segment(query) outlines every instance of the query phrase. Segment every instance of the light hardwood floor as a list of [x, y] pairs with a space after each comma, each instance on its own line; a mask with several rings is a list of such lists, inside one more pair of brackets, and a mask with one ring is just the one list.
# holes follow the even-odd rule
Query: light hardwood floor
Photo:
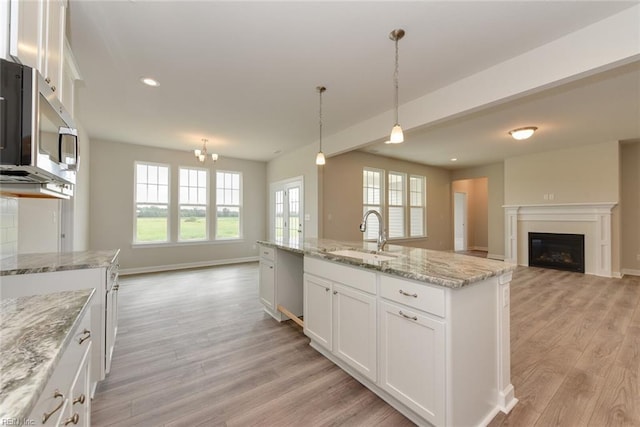
[[[242, 264], [204, 269], [121, 277], [119, 330], [111, 373], [99, 386], [93, 403], [92, 418], [94, 426], [357, 426], [409, 426], [413, 424], [310, 347], [300, 328], [292, 322], [277, 323], [262, 311], [257, 294], [258, 264]], [[578, 274], [531, 268], [519, 268], [514, 275], [511, 292], [512, 378], [520, 402], [509, 415], [499, 414], [490, 426], [596, 426], [619, 425], [640, 426], [640, 278], [606, 279]]]

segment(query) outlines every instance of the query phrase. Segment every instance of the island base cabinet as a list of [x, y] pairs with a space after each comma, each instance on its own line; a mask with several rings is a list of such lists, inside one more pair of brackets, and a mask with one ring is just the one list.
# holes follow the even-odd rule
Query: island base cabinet
[[380, 341], [381, 352], [379, 385], [392, 396], [429, 422], [436, 426], [445, 425], [445, 323], [416, 311], [405, 307], [384, 301], [380, 301]]
[[274, 305], [275, 293], [275, 275], [274, 262], [269, 260], [260, 259], [259, 266], [259, 292], [260, 300], [265, 307], [275, 312], [276, 308]]
[[376, 310], [376, 297], [336, 283], [333, 287], [333, 309], [334, 327], [333, 352], [340, 358], [366, 377], [375, 382], [377, 375]]
[[303, 309], [304, 311], [304, 333], [312, 340], [323, 347], [331, 351], [332, 347], [332, 299], [331, 282], [320, 278], [305, 274], [303, 287], [304, 293]]

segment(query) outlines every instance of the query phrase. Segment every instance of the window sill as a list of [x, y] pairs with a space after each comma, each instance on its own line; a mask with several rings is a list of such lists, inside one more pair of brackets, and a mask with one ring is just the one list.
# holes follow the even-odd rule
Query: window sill
[[244, 239], [231, 239], [209, 240], [188, 241], [180, 242], [174, 242], [140, 243], [131, 243], [131, 249], [156, 248], [183, 247], [205, 245], [219, 245], [239, 243], [244, 243]]

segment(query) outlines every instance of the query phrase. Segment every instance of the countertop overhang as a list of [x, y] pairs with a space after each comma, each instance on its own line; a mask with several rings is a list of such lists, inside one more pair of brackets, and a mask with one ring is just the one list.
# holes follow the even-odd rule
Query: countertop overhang
[[59, 252], [22, 254], [0, 259], [0, 276], [27, 274], [72, 270], [108, 267], [112, 264], [114, 259], [118, 256], [120, 249], [114, 250], [83, 251], [71, 252]]
[[28, 417], [72, 338], [72, 334], [86, 310], [94, 289], [87, 289], [24, 297], [0, 299], [0, 339], [2, 343], [0, 354], [0, 420], [24, 420]]
[[[516, 265], [506, 262], [442, 251], [387, 244], [384, 251], [379, 252], [375, 243], [365, 242], [348, 242], [325, 239], [305, 239], [302, 245], [296, 242], [290, 243], [275, 240], [258, 241], [259, 244], [312, 257], [378, 271], [391, 275], [450, 288], [459, 288], [515, 270]], [[382, 261], [369, 261], [331, 253], [342, 250], [352, 250], [371, 254], [390, 255], [394, 259]]]

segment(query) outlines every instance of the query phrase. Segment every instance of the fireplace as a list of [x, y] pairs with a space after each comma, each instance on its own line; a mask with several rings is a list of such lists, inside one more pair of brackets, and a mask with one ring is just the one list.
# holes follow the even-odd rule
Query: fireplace
[[584, 273], [585, 271], [585, 259], [584, 238], [584, 234], [568, 234], [548, 233], [528, 232], [529, 250], [529, 266], [542, 267]]

